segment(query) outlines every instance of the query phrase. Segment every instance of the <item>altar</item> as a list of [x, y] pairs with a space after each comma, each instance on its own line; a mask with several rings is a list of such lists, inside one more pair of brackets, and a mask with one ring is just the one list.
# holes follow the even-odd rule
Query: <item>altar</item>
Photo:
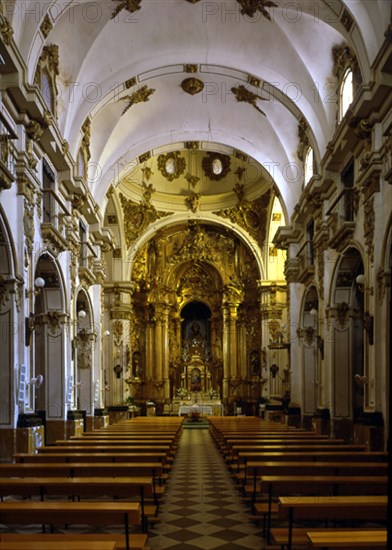
[[202, 415], [211, 415], [213, 414], [213, 410], [211, 405], [195, 405], [182, 405], [179, 408], [179, 416], [182, 416], [190, 413], [195, 410]]

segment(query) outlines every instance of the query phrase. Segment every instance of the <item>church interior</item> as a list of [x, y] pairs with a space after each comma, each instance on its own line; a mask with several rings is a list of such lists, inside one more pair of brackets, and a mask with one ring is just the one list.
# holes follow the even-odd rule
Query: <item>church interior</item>
[[285, 415], [295, 424], [326, 430], [349, 441], [367, 442], [373, 450], [386, 448], [389, 428], [392, 223], [392, 95], [391, 2], [387, 0], [247, 1], [215, 2], [191, 0], [116, 0], [32, 2], [5, 0], [0, 3], [1, 178], [0, 183], [1, 460], [9, 460], [15, 452], [74, 435], [82, 426], [92, 429], [129, 416], [171, 416], [196, 403], [215, 415]]

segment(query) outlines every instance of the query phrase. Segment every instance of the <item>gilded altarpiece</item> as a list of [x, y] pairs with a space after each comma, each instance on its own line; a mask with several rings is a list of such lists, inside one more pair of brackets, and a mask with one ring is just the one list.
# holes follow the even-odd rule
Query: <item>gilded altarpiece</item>
[[[161, 231], [138, 251], [133, 265], [132, 280], [135, 289], [132, 295], [132, 317], [130, 325], [130, 350], [132, 367], [129, 385], [135, 401], [152, 400], [159, 404], [168, 403], [179, 396], [200, 402], [208, 397], [222, 400], [226, 403], [243, 400], [256, 402], [260, 396], [261, 362], [261, 319], [256, 278], [258, 267], [248, 248], [233, 235], [195, 220]], [[184, 313], [193, 304], [202, 304], [208, 314], [205, 318], [188, 318]]]

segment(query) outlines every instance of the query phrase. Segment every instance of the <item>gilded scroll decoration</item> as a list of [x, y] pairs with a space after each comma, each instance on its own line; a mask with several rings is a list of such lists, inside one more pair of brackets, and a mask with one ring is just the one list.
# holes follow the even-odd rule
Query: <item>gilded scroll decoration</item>
[[199, 208], [201, 195], [199, 194], [201, 193], [195, 193], [193, 192], [186, 196], [185, 199], [187, 206], [193, 213], [196, 213]]
[[261, 97], [247, 89], [243, 84], [239, 85], [239, 86], [231, 88], [232, 93], [235, 95], [237, 102], [245, 102], [253, 106], [258, 112], [264, 116], [267, 114], [259, 108], [256, 101], [266, 101], [266, 99]]
[[111, 1], [117, 2], [116, 8], [112, 14], [111, 19], [114, 19], [122, 10], [126, 10], [132, 14], [141, 9], [141, 4], [142, 0], [113, 0]]
[[241, 7], [241, 11], [240, 9], [242, 15], [246, 15], [251, 18], [255, 16], [257, 12], [260, 12], [262, 16], [271, 21], [271, 16], [267, 8], [273, 7], [277, 7], [277, 4], [271, 0], [237, 0]]
[[253, 202], [242, 200], [242, 202], [233, 208], [227, 208], [213, 213], [224, 218], [228, 218], [231, 222], [236, 224], [244, 229], [262, 246], [266, 237], [267, 213], [272, 191], [269, 190]]
[[156, 90], [148, 87], [146, 84], [139, 89], [132, 94], [121, 98], [125, 101], [128, 101], [128, 105], [127, 105], [122, 112], [122, 116], [134, 105], [140, 103], [149, 101], [151, 95], [155, 93]]
[[46, 14], [40, 26], [40, 29], [45, 39], [46, 39], [53, 28], [53, 25], [51, 20], [48, 14]]
[[123, 194], [120, 193], [120, 199], [123, 211], [124, 221], [124, 228], [127, 246], [131, 246], [132, 242], [143, 232], [146, 230], [149, 225], [158, 219], [165, 217], [171, 214], [171, 212], [158, 212], [153, 205], [144, 202], [138, 203], [126, 198]]
[[11, 42], [14, 32], [12, 27], [8, 20], [3, 14], [3, 7], [1, 1], [0, 4], [0, 33], [3, 39], [5, 44], [10, 47]]

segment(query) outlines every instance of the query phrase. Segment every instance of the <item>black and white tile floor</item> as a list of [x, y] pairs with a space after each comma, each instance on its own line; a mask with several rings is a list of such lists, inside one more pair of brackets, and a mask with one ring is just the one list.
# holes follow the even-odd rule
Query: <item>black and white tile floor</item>
[[190, 429], [184, 431], [159, 514], [160, 522], [150, 529], [148, 543], [152, 550], [193, 550], [197, 549], [210, 550], [217, 549], [221, 550], [260, 549], [264, 546], [261, 531], [251, 521], [249, 511], [242, 502], [224, 463], [207, 429]]

